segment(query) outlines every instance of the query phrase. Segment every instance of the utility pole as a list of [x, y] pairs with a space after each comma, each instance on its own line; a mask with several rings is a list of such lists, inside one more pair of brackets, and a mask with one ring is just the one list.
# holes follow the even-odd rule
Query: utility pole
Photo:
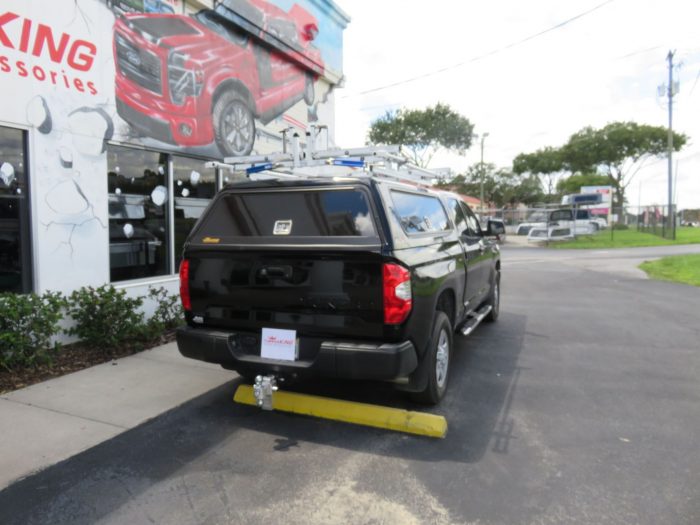
[[480, 158], [480, 206], [482, 213], [484, 208], [484, 173], [485, 169], [484, 162], [484, 144], [485, 138], [490, 135], [487, 131], [481, 135], [480, 146], [481, 155]]
[[673, 194], [672, 190], [673, 182], [673, 171], [672, 162], [673, 142], [672, 119], [672, 107], [674, 91], [673, 78], [673, 62], [674, 52], [670, 50], [667, 56], [668, 64], [668, 87], [667, 91], [668, 101], [668, 222], [668, 230], [671, 234], [671, 238], [675, 240], [675, 219], [673, 211]]

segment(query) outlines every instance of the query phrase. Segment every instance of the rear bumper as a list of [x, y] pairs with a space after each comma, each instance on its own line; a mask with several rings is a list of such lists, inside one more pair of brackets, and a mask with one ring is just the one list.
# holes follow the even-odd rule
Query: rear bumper
[[280, 361], [264, 359], [252, 352], [243, 350], [237, 342], [241, 337], [258, 340], [255, 334], [186, 327], [178, 328], [176, 336], [179, 351], [183, 356], [213, 363], [248, 374], [267, 373], [301, 377], [315, 376], [354, 379], [389, 380], [409, 376], [416, 368], [418, 363], [415, 348], [410, 341], [393, 344], [327, 340], [312, 338], [300, 338], [301, 356], [298, 361]]

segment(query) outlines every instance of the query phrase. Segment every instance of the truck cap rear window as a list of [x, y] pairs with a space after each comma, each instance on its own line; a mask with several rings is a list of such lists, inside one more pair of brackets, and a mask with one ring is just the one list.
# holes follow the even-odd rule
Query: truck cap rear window
[[197, 237], [208, 236], [220, 238], [243, 237], [262, 237], [277, 238], [283, 243], [295, 237], [378, 237], [372, 216], [367, 196], [364, 191], [356, 188], [345, 189], [311, 189], [288, 191], [255, 191], [226, 194], [216, 201], [197, 230]]

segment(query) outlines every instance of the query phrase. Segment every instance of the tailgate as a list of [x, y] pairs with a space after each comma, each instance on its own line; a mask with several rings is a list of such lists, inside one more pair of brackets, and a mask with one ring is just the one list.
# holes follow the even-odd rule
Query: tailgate
[[213, 251], [187, 256], [190, 263], [190, 291], [193, 317], [199, 316], [206, 326], [258, 332], [262, 327], [294, 329], [301, 335], [358, 338], [377, 338], [383, 335], [382, 260], [378, 253], [339, 252], [275, 252], [259, 251]]

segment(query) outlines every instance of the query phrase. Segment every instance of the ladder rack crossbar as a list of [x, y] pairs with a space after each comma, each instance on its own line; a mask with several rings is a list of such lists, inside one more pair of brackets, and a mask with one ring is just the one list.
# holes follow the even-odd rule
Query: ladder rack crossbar
[[[412, 165], [402, 151], [400, 146], [393, 145], [385, 146], [372, 146], [348, 149], [338, 148], [323, 150], [301, 150], [295, 141], [290, 152], [227, 158], [224, 163], [217, 163], [218, 167], [226, 167], [235, 171], [245, 171], [248, 177], [255, 175], [256, 179], [263, 178], [273, 178], [277, 175], [281, 178], [326, 178], [368, 176], [376, 176], [428, 187], [440, 176], [431, 170]], [[346, 167], [349, 171], [343, 174], [331, 171], [315, 173], [304, 172], [304, 168], [316, 168], [326, 166]]]

